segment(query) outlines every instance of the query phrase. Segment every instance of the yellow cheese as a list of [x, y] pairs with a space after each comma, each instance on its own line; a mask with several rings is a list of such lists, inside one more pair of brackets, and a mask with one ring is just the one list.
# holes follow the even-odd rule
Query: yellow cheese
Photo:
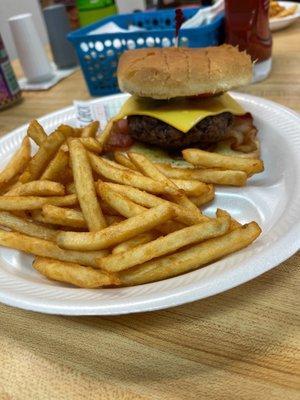
[[117, 116], [112, 119], [116, 121], [130, 115], [143, 115], [153, 117], [166, 123], [174, 127], [183, 132], [187, 132], [194, 126], [204, 118], [225, 112], [229, 112], [235, 115], [241, 115], [245, 114], [245, 110], [227, 93], [222, 95], [213, 97], [198, 99], [189, 99], [185, 98], [181, 99], [161, 100], [156, 100], [141, 98], [139, 98], [132, 96], [125, 102]]

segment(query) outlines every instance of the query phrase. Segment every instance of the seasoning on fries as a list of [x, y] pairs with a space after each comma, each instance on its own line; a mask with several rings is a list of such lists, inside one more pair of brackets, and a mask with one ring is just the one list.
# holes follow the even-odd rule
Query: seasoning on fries
[[[251, 244], [260, 235], [260, 229], [254, 221], [243, 226], [224, 210], [218, 209], [215, 218], [202, 214], [201, 207], [215, 198], [215, 185], [244, 186], [251, 175], [263, 171], [262, 160], [224, 156], [197, 149], [185, 149], [182, 156], [190, 163], [183, 167], [176, 167], [154, 162], [144, 155], [134, 152], [122, 153], [118, 151], [113, 153], [114, 159], [103, 153], [103, 141], [96, 137], [100, 123], [94, 122], [80, 129], [61, 124], [51, 135], [47, 136], [42, 126], [35, 120], [29, 124], [27, 135], [23, 140], [20, 148], [0, 174], [0, 245], [35, 255], [33, 267], [41, 274], [49, 279], [84, 288], [115, 287], [137, 285], [169, 278], [195, 269], [224, 257]], [[31, 156], [31, 139], [39, 146], [36, 154]]]

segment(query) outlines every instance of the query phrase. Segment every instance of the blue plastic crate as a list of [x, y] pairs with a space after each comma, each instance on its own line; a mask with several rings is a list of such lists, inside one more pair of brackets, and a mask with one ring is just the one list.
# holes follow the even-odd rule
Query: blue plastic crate
[[[168, 47], [174, 45], [175, 17], [175, 9], [169, 9], [164, 11], [144, 12], [125, 14], [109, 17], [86, 27], [73, 32], [68, 35], [68, 39], [71, 41], [75, 48], [91, 95], [98, 96], [112, 94], [119, 92], [116, 75], [116, 71], [119, 57], [125, 50], [146, 47]], [[188, 29], [181, 29], [179, 37], [179, 45], [189, 47], [205, 47], [217, 45], [223, 43], [223, 16], [218, 16], [212, 23], [198, 28]], [[140, 31], [120, 33], [98, 34], [89, 34], [89, 33], [109, 22], [114, 22], [123, 29], [127, 29], [129, 25], [134, 25], [146, 29], [145, 31]], [[184, 15], [186, 19], [192, 17], [198, 10], [198, 8], [188, 8], [184, 10]]]

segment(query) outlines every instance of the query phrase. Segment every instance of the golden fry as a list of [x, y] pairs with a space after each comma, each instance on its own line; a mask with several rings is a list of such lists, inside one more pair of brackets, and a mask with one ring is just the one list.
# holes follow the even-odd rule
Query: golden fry
[[210, 185], [208, 192], [196, 197], [189, 197], [190, 201], [191, 201], [198, 207], [200, 207], [205, 204], [213, 200], [215, 196], [215, 190], [213, 185]]
[[139, 205], [130, 200], [123, 195], [113, 191], [109, 185], [103, 182], [98, 182], [97, 189], [99, 194], [102, 199], [120, 214], [128, 218], [139, 214], [145, 211], [147, 209]]
[[50, 161], [47, 167], [43, 173], [40, 179], [43, 180], [48, 180], [53, 181], [64, 182], [64, 175], [67, 168], [69, 164], [69, 154], [61, 149], [59, 149], [54, 158]]
[[105, 162], [116, 168], [120, 169], [124, 171], [132, 171], [136, 174], [142, 176], [143, 176], [143, 174], [137, 170], [132, 170], [112, 160], [105, 158]]
[[177, 186], [161, 173], [149, 159], [141, 154], [132, 152], [128, 152], [128, 156], [132, 163], [146, 176], [150, 177], [156, 181], [164, 183], [169, 189], [169, 194], [176, 197], [181, 197], [182, 193]]
[[84, 138], [95, 138], [96, 135], [98, 131], [99, 127], [100, 126], [99, 121], [92, 121], [92, 122], [85, 126], [82, 130], [81, 137]]
[[121, 253], [126, 252], [131, 249], [134, 248], [139, 245], [150, 242], [158, 237], [158, 233], [151, 231], [141, 234], [136, 236], [114, 247], [112, 251], [112, 254], [117, 254]]
[[86, 222], [81, 211], [73, 209], [54, 206], [52, 205], [45, 205], [42, 209], [42, 215], [48, 223], [56, 225], [60, 225], [65, 226], [77, 228], [87, 228]]
[[57, 234], [56, 230], [43, 226], [37, 224], [26, 219], [17, 216], [5, 211], [0, 211], [0, 225], [4, 227], [9, 228], [13, 231], [19, 232], [31, 236], [36, 237], [47, 240], [55, 240]]
[[224, 235], [216, 238], [211, 239], [174, 254], [162, 257], [156, 260], [149, 261], [141, 265], [119, 273], [119, 277], [123, 285], [136, 285], [161, 280], [185, 273], [217, 260], [227, 255], [246, 247], [254, 241], [262, 231], [255, 222], [251, 222]]
[[[137, 153], [128, 153], [129, 158], [135, 165], [138, 168], [145, 174], [155, 180], [162, 183], [169, 188], [168, 193], [173, 201], [178, 204], [191, 210], [197, 218], [201, 214], [200, 210], [188, 199], [186, 193], [195, 194], [195, 191], [198, 195], [201, 186], [206, 185], [195, 181], [195, 184], [181, 181], [182, 182], [177, 182], [171, 181], [148, 159], [142, 155]], [[193, 191], [187, 192], [188, 187], [190, 190], [192, 186]], [[179, 184], [183, 185], [180, 188]], [[198, 191], [194, 188], [197, 187]]]
[[190, 226], [156, 239], [156, 240], [138, 246], [129, 250], [125, 253], [109, 255], [98, 260], [99, 267], [109, 271], [115, 272], [124, 270], [158, 257], [174, 252], [182, 247], [200, 242], [212, 238], [220, 236], [226, 233], [229, 227], [230, 219], [226, 217], [213, 220], [196, 225]]
[[87, 224], [90, 231], [99, 231], [107, 226], [106, 222], [100, 207], [97, 197], [93, 178], [92, 171], [86, 151], [81, 143], [78, 139], [73, 139], [68, 142], [73, 173], [76, 191], [81, 209]]
[[83, 138], [79, 138], [80, 142], [83, 144], [86, 149], [92, 152], [100, 154], [102, 151], [102, 146], [97, 140], [97, 139], [90, 137], [81, 137]]
[[[171, 180], [177, 187], [185, 192], [186, 196], [198, 196], [208, 191], [208, 184], [196, 180], [176, 179], [171, 179]], [[187, 206], [185, 202], [179, 201], [178, 203], [184, 206]]]
[[32, 210], [42, 208], [44, 205], [49, 204], [60, 206], [72, 206], [78, 204], [77, 196], [72, 194], [72, 195], [48, 197], [28, 196], [0, 196], [0, 210], [12, 211], [15, 210]]
[[31, 155], [31, 147], [29, 138], [26, 136], [23, 140], [21, 146], [12, 157], [10, 161], [0, 173], [0, 188], [7, 184], [27, 167], [28, 162], [30, 161]]
[[231, 231], [242, 226], [243, 225], [236, 220], [226, 211], [221, 209], [217, 209], [216, 214], [217, 218], [230, 218], [230, 222], [229, 231]]
[[27, 131], [27, 136], [31, 138], [39, 147], [47, 137], [47, 135], [44, 129], [39, 123], [37, 120], [32, 120], [29, 125]]
[[85, 288], [95, 288], [99, 287], [117, 285], [119, 281], [116, 276], [88, 267], [73, 263], [59, 261], [52, 259], [37, 257], [32, 266], [43, 275], [50, 279], [71, 284], [78, 287]]
[[33, 181], [20, 185], [6, 193], [5, 196], [63, 196], [65, 193], [65, 189], [63, 185], [59, 183], [46, 180], [40, 181], [42, 180], [36, 180], [38, 181]]
[[116, 161], [116, 162], [125, 167], [132, 170], [138, 170], [134, 164], [128, 157], [128, 156], [121, 152], [114, 152], [114, 157]]
[[116, 192], [125, 196], [136, 203], [145, 207], [150, 208], [157, 206], [164, 203], [171, 205], [174, 209], [176, 215], [175, 219], [182, 223], [186, 225], [192, 225], [201, 222], [206, 218], [200, 214], [196, 215], [189, 210], [179, 205], [151, 194], [130, 186], [123, 185], [112, 183], [107, 183], [105, 184]]
[[[98, 182], [98, 189], [99, 193], [103, 200], [113, 208], [119, 213], [124, 216], [128, 218], [138, 215], [147, 210], [146, 208], [130, 200], [126, 195], [114, 191], [108, 183]], [[173, 221], [167, 221], [156, 228], [161, 232], [164, 233], [169, 233], [181, 228], [183, 225]], [[172, 203], [165, 201], [160, 202], [156, 205], [166, 204], [172, 207], [176, 214], [176, 206]]]
[[53, 258], [58, 260], [77, 263], [88, 266], [97, 267], [96, 258], [100, 258], [107, 255], [107, 251], [78, 251], [64, 250], [60, 248], [54, 243], [51, 241], [45, 240], [35, 237], [28, 236], [20, 233], [10, 232], [0, 230], [0, 245], [22, 251], [39, 256]]
[[105, 217], [107, 221], [108, 226], [115, 225], [125, 220], [125, 218], [121, 216], [113, 215], [105, 215]]
[[101, 133], [101, 134], [97, 139], [102, 146], [104, 146], [106, 143], [110, 135], [113, 125], [114, 122], [112, 118], [107, 124], [105, 128]]
[[[50, 205], [43, 206], [42, 212], [35, 210], [32, 214], [33, 219], [39, 222], [67, 227], [79, 228], [87, 228], [87, 225], [83, 216], [82, 212], [76, 209], [67, 208], [63, 207], [58, 207]], [[108, 226], [118, 223], [124, 220], [124, 218], [120, 216], [114, 215], [105, 215]]]
[[20, 180], [22, 183], [26, 183], [30, 181], [39, 179], [43, 173], [47, 166], [67, 137], [72, 135], [73, 129], [70, 127], [63, 125], [61, 125], [51, 134], [43, 141], [37, 152], [30, 161], [26, 169], [22, 175], [21, 174]]
[[223, 185], [240, 186], [246, 185], [247, 175], [244, 171], [226, 170], [207, 169], [185, 168], [177, 168], [170, 166], [166, 164], [160, 164], [156, 166], [160, 170], [167, 176], [174, 179], [180, 179], [197, 180], [206, 183]]
[[138, 235], [138, 234], [146, 232], [167, 221], [174, 217], [174, 212], [172, 207], [164, 204], [148, 210], [138, 215], [121, 222], [119, 224], [108, 227], [100, 231], [96, 232], [81, 233], [75, 232], [60, 232], [57, 237], [57, 242], [60, 247], [64, 248], [80, 250], [98, 250], [108, 248]]
[[242, 171], [246, 172], [248, 176], [264, 171], [264, 166], [262, 161], [258, 159], [250, 159], [238, 157], [227, 156], [215, 153], [205, 151], [198, 149], [186, 149], [182, 151], [184, 159], [192, 164], [199, 166], [211, 168], [218, 168], [228, 170], [235, 170]]
[[148, 191], [152, 193], [169, 193], [165, 185], [152, 179], [148, 177], [143, 176], [135, 172], [136, 171], [123, 170], [114, 167], [103, 158], [99, 157], [92, 153], [89, 153], [89, 157], [93, 170], [100, 175], [114, 182], [132, 186]]

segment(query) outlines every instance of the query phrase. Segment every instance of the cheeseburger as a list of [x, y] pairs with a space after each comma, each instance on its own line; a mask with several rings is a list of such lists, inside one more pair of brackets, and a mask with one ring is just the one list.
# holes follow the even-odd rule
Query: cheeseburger
[[126, 51], [120, 58], [118, 68], [118, 81], [121, 91], [132, 94], [122, 107], [119, 113], [106, 128], [110, 130], [106, 148], [123, 148], [135, 146], [135, 150], [163, 154], [168, 155], [170, 160], [175, 159], [182, 149], [192, 147], [228, 154], [234, 153], [246, 157], [258, 157], [258, 144], [256, 138], [256, 132], [251, 115], [226, 92], [230, 89], [250, 83], [252, 78], [252, 65], [250, 57], [244, 52], [239, 52], [236, 48], [229, 45], [223, 45], [218, 47], [202, 48], [149, 48]]

